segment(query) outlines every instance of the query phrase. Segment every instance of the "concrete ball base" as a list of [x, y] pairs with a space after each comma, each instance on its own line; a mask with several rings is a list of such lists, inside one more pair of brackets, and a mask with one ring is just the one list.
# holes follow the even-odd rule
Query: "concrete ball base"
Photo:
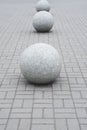
[[61, 59], [59, 54], [55, 48], [50, 45], [42, 43], [40, 43], [32, 45], [26, 49], [25, 50], [22, 54], [20, 60], [20, 67], [22, 72], [24, 76], [29, 82], [39, 84], [44, 84], [52, 82], [59, 76], [61, 68]]
[[36, 5], [36, 10], [39, 11], [44, 11], [42, 10], [49, 11], [50, 9], [50, 5], [47, 0], [40, 0]]
[[33, 27], [37, 30], [35, 31], [42, 32], [48, 32], [52, 29], [54, 22], [53, 17], [49, 12], [45, 11], [39, 11], [41, 12], [36, 13], [33, 18]]

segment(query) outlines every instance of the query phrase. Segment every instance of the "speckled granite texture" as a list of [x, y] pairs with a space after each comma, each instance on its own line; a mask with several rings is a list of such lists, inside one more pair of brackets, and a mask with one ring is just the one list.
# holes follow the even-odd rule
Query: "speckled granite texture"
[[33, 25], [35, 29], [39, 32], [47, 32], [51, 30], [53, 26], [54, 22], [53, 17], [49, 12], [45, 11], [41, 11], [37, 13], [36, 13], [33, 18]]
[[44, 11], [42, 10], [49, 11], [50, 9], [50, 5], [48, 1], [46, 0], [39, 0], [39, 2], [37, 2], [36, 6], [36, 10], [39, 11]]
[[26, 49], [25, 50], [22, 54], [21, 57], [20, 66], [21, 64], [21, 69], [23, 74], [26, 79], [33, 83], [42, 83], [42, 84], [51, 82], [55, 80], [58, 76], [60, 74], [61, 64], [61, 60], [59, 55], [56, 49], [50, 45], [41, 43], [37, 43], [39, 44], [35, 44], [31, 46]]

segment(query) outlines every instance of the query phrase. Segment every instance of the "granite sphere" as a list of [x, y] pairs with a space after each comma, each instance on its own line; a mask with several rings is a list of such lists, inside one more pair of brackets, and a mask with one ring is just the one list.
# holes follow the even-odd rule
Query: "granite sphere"
[[61, 68], [61, 60], [60, 56], [58, 52], [55, 48], [50, 45], [42, 43], [38, 43], [33, 45], [32, 45], [26, 49], [25, 50], [22, 54], [20, 60], [20, 67], [22, 72], [24, 76], [30, 83], [43, 84], [49, 83], [52, 82], [59, 76]]
[[44, 11], [42, 10], [49, 11], [50, 9], [50, 5], [48, 1], [46, 0], [39, 0], [39, 1], [36, 5], [36, 10], [39, 11]]
[[35, 31], [42, 32], [48, 32], [52, 29], [54, 22], [52, 14], [48, 13], [50, 12], [45, 11], [41, 11], [39, 12], [38, 12], [34, 15], [33, 20], [33, 27], [37, 30]]

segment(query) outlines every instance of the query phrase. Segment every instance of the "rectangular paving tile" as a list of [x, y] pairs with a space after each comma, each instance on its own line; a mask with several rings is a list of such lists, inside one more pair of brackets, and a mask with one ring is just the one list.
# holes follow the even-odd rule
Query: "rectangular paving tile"
[[[54, 25], [52, 30], [48, 33], [37, 33], [34, 29], [32, 25], [32, 20], [33, 16], [36, 12], [35, 7], [37, 0], [0, 0], [0, 130], [39, 130], [43, 129], [50, 130], [87, 130], [87, 27], [86, 29], [87, 21], [87, 0], [56, 0], [48, 0], [51, 5], [51, 12], [54, 18]], [[41, 42], [49, 44], [53, 46], [57, 49], [60, 54], [62, 58], [62, 67], [60, 75], [57, 79], [53, 84], [45, 85], [34, 85], [27, 82], [21, 73], [20, 66], [19, 67], [20, 57], [21, 53], [28, 47], [33, 44], [37, 43]]]

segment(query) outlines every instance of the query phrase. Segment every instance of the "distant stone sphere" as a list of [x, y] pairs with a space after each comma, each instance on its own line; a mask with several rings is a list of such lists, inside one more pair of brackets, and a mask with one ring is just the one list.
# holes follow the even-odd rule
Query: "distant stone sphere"
[[58, 52], [55, 48], [50, 45], [42, 43], [38, 43], [33, 45], [32, 45], [26, 49], [25, 50], [22, 54], [20, 60], [20, 67], [23, 74], [26, 79], [31, 83], [40, 84], [44, 84], [52, 82], [59, 76], [61, 68], [61, 60], [60, 56]]
[[36, 13], [33, 18], [33, 27], [37, 30], [35, 31], [42, 32], [48, 32], [52, 29], [54, 22], [53, 17], [49, 12], [45, 11], [39, 11], [41, 12]]
[[50, 5], [47, 0], [39, 0], [39, 1], [36, 5], [36, 10], [39, 11], [44, 11], [42, 10], [49, 11], [50, 9]]

